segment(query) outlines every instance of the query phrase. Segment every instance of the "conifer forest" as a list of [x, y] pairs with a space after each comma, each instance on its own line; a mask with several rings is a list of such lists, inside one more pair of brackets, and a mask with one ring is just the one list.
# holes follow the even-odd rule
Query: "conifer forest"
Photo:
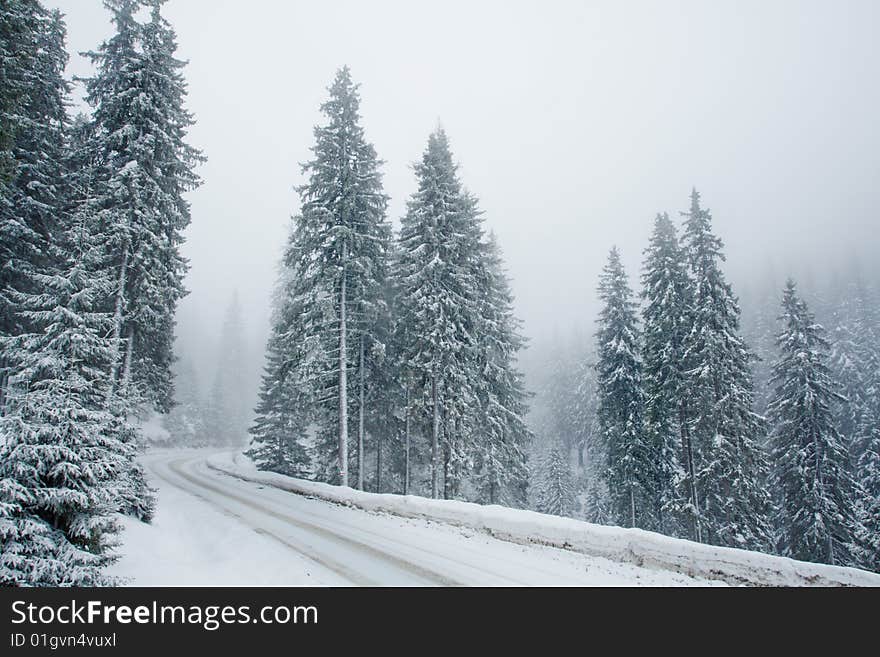
[[[409, 87], [382, 73], [371, 50], [322, 53], [291, 68], [272, 59], [276, 26], [257, 39], [244, 18], [242, 48], [224, 31], [230, 53], [211, 60], [194, 44], [204, 18], [205, 41], [231, 8], [158, 0], [106, 0], [91, 7], [47, 0], [0, 0], [0, 585], [117, 586], [129, 575], [118, 570], [143, 526], [167, 527], [175, 505], [155, 464], [198, 454], [210, 470], [217, 453], [262, 479], [419, 500], [470, 503], [563, 517], [592, 525], [633, 528], [680, 540], [669, 545], [704, 544], [880, 573], [880, 174], [876, 112], [880, 55], [868, 51], [857, 97], [795, 95], [798, 103], [823, 105], [783, 119], [768, 105], [788, 103], [785, 80], [746, 79], [718, 64], [730, 96], [700, 79], [683, 79], [693, 62], [671, 65], [655, 77], [678, 88], [627, 87], [626, 64], [579, 56], [577, 39], [557, 43], [536, 23], [545, 53], [513, 55], [516, 71], [502, 72], [508, 37], [486, 35], [485, 62], [452, 54], [438, 74], [420, 68]], [[470, 48], [471, 28], [460, 25], [462, 44], [441, 23], [386, 60], [404, 71], [444, 57], [415, 50]], [[556, 51], [583, 79], [540, 66]], [[494, 4], [499, 30], [525, 28]], [[71, 47], [75, 25], [107, 24], [100, 38], [82, 30]], [[697, 114], [728, 138], [705, 139]], [[421, 109], [421, 100], [448, 90], [452, 99]], [[809, 121], [835, 123], [813, 139]], [[752, 86], [758, 101], [734, 97]], [[811, 77], [796, 70], [790, 89]], [[275, 2], [254, 12], [287, 11]], [[690, 103], [686, 120], [669, 116]], [[600, 79], [602, 66], [624, 66]], [[418, 30], [405, 16], [396, 28]]]

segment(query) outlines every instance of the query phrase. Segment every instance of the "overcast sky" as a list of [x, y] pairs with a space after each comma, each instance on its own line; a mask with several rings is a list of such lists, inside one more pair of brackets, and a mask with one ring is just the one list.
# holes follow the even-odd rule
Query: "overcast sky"
[[[189, 140], [209, 157], [200, 171], [206, 184], [191, 195], [193, 218], [185, 250], [193, 265], [180, 318], [183, 332], [198, 324], [207, 333], [199, 348], [208, 350], [233, 289], [238, 288], [253, 340], [263, 340], [275, 268], [297, 200], [291, 186], [303, 182], [298, 163], [308, 159], [319, 107], [337, 68], [347, 63], [361, 86], [363, 126], [385, 164], [385, 184], [395, 225], [415, 185], [411, 168], [439, 120], [447, 131], [465, 184], [480, 198], [488, 226], [497, 232], [513, 279], [518, 311], [530, 336], [591, 322], [596, 308], [594, 287], [609, 248], [617, 243], [634, 281], [655, 212], [686, 210], [690, 188], [696, 185], [715, 217], [716, 230], [726, 243], [733, 280], [772, 261], [782, 276], [795, 263], [815, 261], [817, 269], [854, 254], [868, 263], [880, 250], [880, 57], [877, 44], [880, 2], [683, 1], [500, 1], [368, 2], [253, 0], [169, 0], [164, 12], [177, 30], [180, 58], [188, 59], [189, 107], [198, 118]], [[93, 48], [111, 33], [109, 14], [98, 0], [43, 0], [67, 14], [69, 47], [73, 52]], [[74, 55], [70, 72], [88, 75], [89, 64]]]

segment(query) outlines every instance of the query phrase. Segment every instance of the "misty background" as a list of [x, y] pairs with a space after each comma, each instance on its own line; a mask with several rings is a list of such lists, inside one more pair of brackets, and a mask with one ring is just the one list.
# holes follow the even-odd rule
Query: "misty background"
[[[438, 121], [447, 129], [464, 184], [479, 197], [488, 228], [497, 233], [512, 279], [517, 311], [536, 352], [550, 339], [576, 331], [590, 336], [598, 306], [594, 287], [611, 245], [618, 245], [634, 288], [655, 213], [686, 210], [691, 187], [698, 188], [726, 247], [728, 276], [741, 296], [770, 276], [780, 284], [789, 273], [800, 278], [807, 296], [839, 270], [857, 264], [866, 276], [878, 279], [880, 181], [880, 62], [874, 42], [880, 17], [878, 2], [443, 2], [282, 2], [275, 0], [169, 0], [163, 12], [175, 28], [189, 86], [188, 108], [197, 118], [188, 141], [207, 155], [202, 187], [189, 195], [193, 218], [183, 250], [192, 267], [185, 284], [192, 291], [179, 308], [177, 355], [194, 364], [204, 393], [214, 379], [222, 321], [235, 292], [243, 311], [249, 393], [255, 396], [269, 322], [269, 305], [278, 261], [298, 199], [292, 187], [304, 181], [298, 164], [311, 158], [312, 131], [336, 69], [348, 63], [361, 86], [363, 125], [384, 164], [390, 218], [396, 227], [415, 184], [411, 167]], [[108, 13], [99, 0], [47, 0], [66, 14], [70, 52], [93, 49], [113, 32]], [[74, 54], [68, 73], [89, 76], [92, 66]]]

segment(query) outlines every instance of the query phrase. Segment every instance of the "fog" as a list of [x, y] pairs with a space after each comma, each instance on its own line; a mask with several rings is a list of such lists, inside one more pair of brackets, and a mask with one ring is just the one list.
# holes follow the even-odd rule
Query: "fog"
[[[612, 244], [620, 248], [634, 284], [655, 213], [686, 210], [691, 187], [698, 188], [726, 245], [728, 273], [736, 286], [761, 271], [821, 276], [851, 259], [876, 274], [880, 197], [880, 59], [875, 41], [880, 12], [878, 2], [485, 2], [283, 2], [276, 0], [169, 0], [164, 12], [177, 30], [180, 57], [188, 60], [189, 108], [198, 119], [188, 139], [209, 158], [200, 171], [205, 184], [190, 195], [193, 219], [184, 253], [191, 260], [190, 291], [179, 312], [179, 349], [209, 377], [222, 317], [235, 289], [244, 308], [254, 371], [260, 367], [276, 264], [298, 201], [292, 187], [303, 181], [298, 163], [308, 160], [320, 106], [336, 69], [346, 63], [361, 86], [363, 126], [383, 160], [391, 218], [396, 224], [415, 185], [411, 167], [438, 121], [446, 128], [466, 186], [479, 197], [488, 227], [498, 234], [513, 281], [517, 310], [527, 334], [538, 342], [555, 331], [592, 330], [597, 277]], [[49, 0], [67, 15], [70, 51], [93, 49], [113, 30], [99, 0]], [[74, 55], [69, 73], [88, 76], [89, 62]]]

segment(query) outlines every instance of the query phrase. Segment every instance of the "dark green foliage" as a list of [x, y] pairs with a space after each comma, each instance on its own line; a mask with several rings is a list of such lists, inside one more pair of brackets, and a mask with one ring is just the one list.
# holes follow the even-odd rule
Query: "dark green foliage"
[[849, 471], [848, 454], [835, 422], [832, 406], [841, 396], [827, 366], [829, 346], [821, 327], [798, 296], [794, 282], [789, 280], [785, 289], [782, 304], [782, 329], [777, 338], [780, 356], [773, 369], [774, 396], [768, 408], [769, 417], [774, 426], [772, 437], [772, 486], [777, 499], [777, 547], [783, 555], [803, 560], [851, 566], [856, 562], [857, 539], [860, 529], [856, 511], [862, 492]]

